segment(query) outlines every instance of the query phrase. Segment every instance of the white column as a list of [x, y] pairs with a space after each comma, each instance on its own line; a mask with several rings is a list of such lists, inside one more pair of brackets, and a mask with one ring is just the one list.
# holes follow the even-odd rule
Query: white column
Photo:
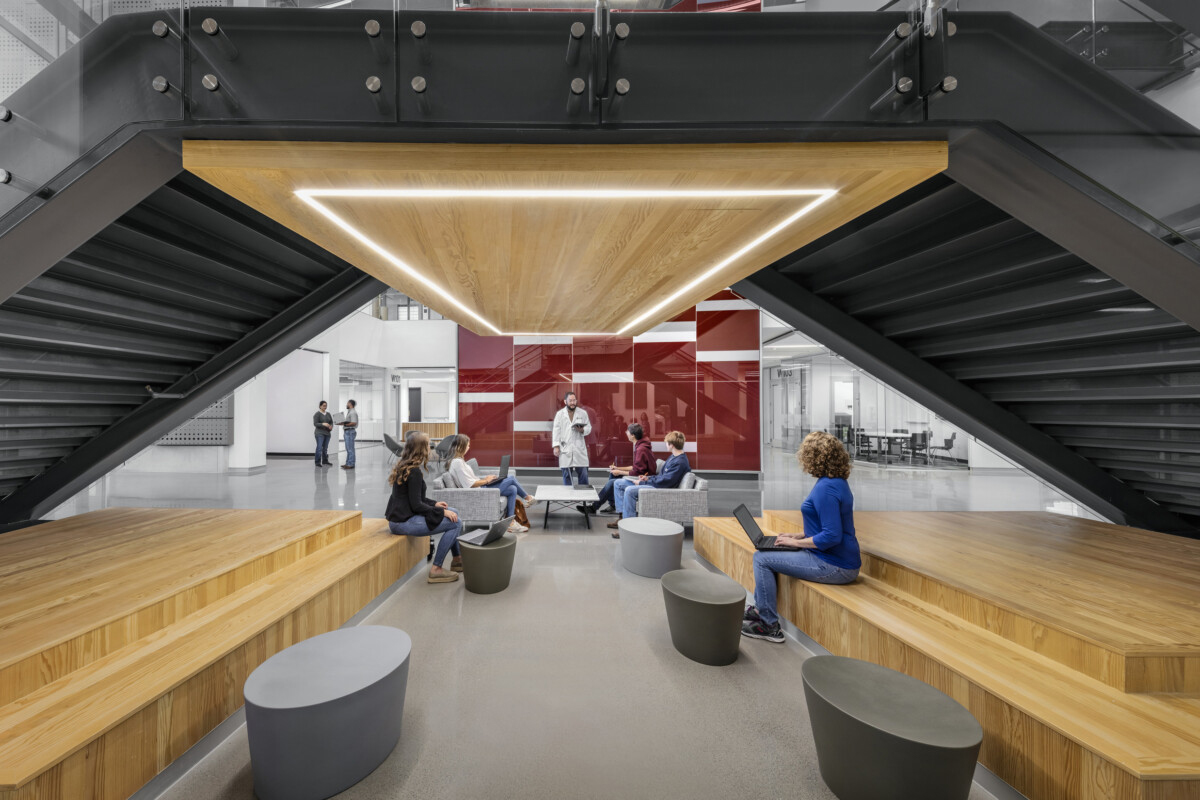
[[256, 472], [266, 468], [266, 461], [267, 380], [261, 374], [235, 390], [233, 397], [233, 443], [229, 449], [228, 468], [231, 472]]

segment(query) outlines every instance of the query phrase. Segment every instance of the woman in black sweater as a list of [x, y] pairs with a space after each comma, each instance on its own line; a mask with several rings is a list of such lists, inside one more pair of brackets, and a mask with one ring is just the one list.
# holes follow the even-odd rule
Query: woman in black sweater
[[[398, 535], [425, 536], [442, 532], [428, 577], [428, 583], [440, 583], [457, 581], [462, 568], [457, 539], [463, 529], [457, 513], [444, 502], [435, 502], [427, 497], [423, 472], [430, 456], [430, 441], [427, 434], [415, 430], [407, 436], [403, 450], [388, 479], [392, 489], [385, 513], [391, 533]], [[442, 565], [448, 552], [454, 553], [450, 570], [443, 569]]]

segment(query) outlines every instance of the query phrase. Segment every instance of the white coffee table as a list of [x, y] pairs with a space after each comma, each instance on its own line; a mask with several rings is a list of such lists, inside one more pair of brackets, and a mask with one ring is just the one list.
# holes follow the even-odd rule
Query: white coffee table
[[574, 506], [578, 504], [584, 504], [584, 516], [588, 529], [590, 529], [590, 513], [588, 503], [596, 503], [600, 501], [595, 487], [589, 484], [586, 490], [567, 485], [539, 485], [535, 490], [535, 500], [546, 504], [543, 527], [548, 529], [548, 520], [551, 504], [559, 506]]

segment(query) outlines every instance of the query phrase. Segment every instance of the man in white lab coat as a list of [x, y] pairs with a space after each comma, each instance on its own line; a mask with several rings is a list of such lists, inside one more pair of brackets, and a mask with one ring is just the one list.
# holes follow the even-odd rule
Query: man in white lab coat
[[570, 485], [570, 470], [575, 468], [580, 484], [588, 483], [588, 470], [589, 460], [585, 438], [591, 431], [591, 424], [587, 412], [582, 408], [578, 407], [577, 398], [574, 392], [568, 392], [564, 397], [564, 407], [559, 410], [554, 419], [553, 434], [554, 454], [558, 458], [564, 485]]

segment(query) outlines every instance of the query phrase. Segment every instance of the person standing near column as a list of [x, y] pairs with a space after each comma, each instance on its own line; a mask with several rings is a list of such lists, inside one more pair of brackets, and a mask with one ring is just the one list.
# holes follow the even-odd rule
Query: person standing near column
[[313, 416], [314, 434], [316, 443], [315, 456], [316, 466], [333, 466], [328, 458], [328, 450], [333, 424], [332, 415], [327, 412], [328, 404], [323, 399], [319, 404], [318, 410]]
[[587, 412], [578, 406], [577, 395], [572, 391], [568, 391], [564, 397], [564, 407], [556, 413], [553, 428], [554, 455], [558, 458], [564, 485], [570, 485], [570, 471], [575, 468], [579, 483], [584, 484], [588, 483], [588, 469], [589, 461], [585, 437], [590, 433], [592, 428]]
[[352, 399], [347, 401], [345, 419], [341, 424], [343, 428], [344, 445], [346, 450], [346, 463], [342, 465], [343, 469], [351, 470], [355, 468], [356, 459], [355, 444], [359, 419], [356, 410], [356, 401]]

